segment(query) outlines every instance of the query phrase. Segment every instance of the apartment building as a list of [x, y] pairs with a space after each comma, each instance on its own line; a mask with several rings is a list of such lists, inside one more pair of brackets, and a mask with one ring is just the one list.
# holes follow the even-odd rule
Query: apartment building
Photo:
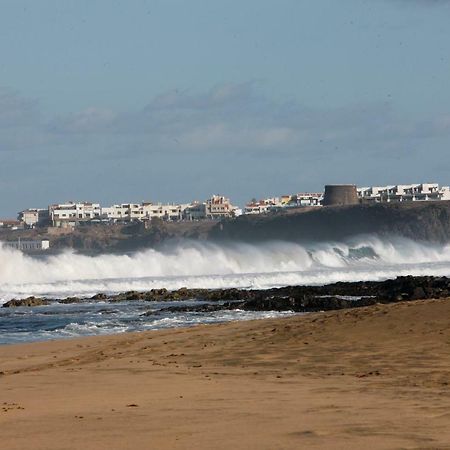
[[324, 196], [323, 192], [317, 193], [311, 193], [306, 192], [302, 193], [299, 193], [294, 196], [291, 201], [293, 203], [297, 206], [304, 207], [321, 206], [323, 200], [323, 196]]
[[245, 206], [243, 213], [252, 215], [259, 214], [264, 214], [269, 212], [274, 209], [283, 207], [283, 202], [282, 198], [274, 197], [275, 198], [270, 198], [259, 200], [254, 199]]
[[206, 218], [206, 204], [202, 202], [192, 202], [183, 212], [183, 218], [186, 220], [202, 220]]
[[265, 203], [265, 201], [264, 200], [260, 200], [255, 202], [254, 201], [247, 204], [244, 209], [244, 214], [249, 215], [251, 215], [264, 214], [269, 212], [272, 205]]
[[101, 207], [101, 219], [104, 220], [114, 222], [126, 222], [138, 220], [143, 220], [144, 216], [143, 204], [128, 203], [124, 203], [119, 205], [113, 205], [109, 207]]
[[258, 201], [254, 200], [246, 205], [244, 209], [244, 214], [264, 214], [288, 208], [293, 208], [315, 206], [321, 206], [323, 198], [323, 193], [299, 193], [292, 195], [284, 195], [280, 197], [276, 197], [259, 200]]
[[205, 202], [205, 212], [206, 218], [213, 219], [227, 218], [234, 217], [236, 212], [239, 209], [232, 205], [229, 198], [219, 195], [214, 195]]
[[160, 203], [156, 204], [148, 204], [144, 206], [145, 218], [150, 219], [156, 218], [169, 221], [179, 221], [183, 219], [183, 215], [185, 210], [191, 205], [187, 204], [163, 204]]
[[30, 208], [19, 212], [18, 216], [18, 220], [24, 224], [28, 228], [34, 228], [38, 226], [43, 226], [48, 225], [49, 221], [49, 208], [44, 209], [38, 208]]
[[440, 187], [438, 183], [424, 183], [420, 184], [396, 185], [383, 186], [363, 187], [357, 189], [358, 196], [363, 202], [368, 203], [395, 202], [414, 201], [433, 201], [450, 200], [450, 187], [446, 186]]
[[76, 203], [72, 202], [61, 204], [49, 205], [49, 215], [52, 225], [56, 227], [73, 227], [78, 225], [81, 223], [91, 221], [95, 219], [99, 220], [101, 217], [101, 208], [98, 203], [84, 202]]
[[150, 220], [154, 218], [171, 221], [178, 221], [183, 219], [183, 211], [190, 205], [186, 204], [164, 204], [160, 203], [156, 204], [149, 202], [144, 202], [140, 204], [129, 203], [107, 207], [102, 207], [102, 219], [114, 222], [126, 222]]

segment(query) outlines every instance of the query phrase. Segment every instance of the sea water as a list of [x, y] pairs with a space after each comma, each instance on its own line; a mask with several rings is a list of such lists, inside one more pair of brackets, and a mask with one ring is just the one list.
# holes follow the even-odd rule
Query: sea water
[[[342, 281], [381, 280], [403, 275], [421, 275], [450, 276], [450, 246], [416, 242], [402, 238], [382, 239], [372, 236], [360, 236], [344, 242], [305, 243], [271, 242], [258, 244], [185, 241], [165, 245], [157, 249], [149, 249], [131, 254], [86, 256], [68, 250], [60, 254], [36, 258], [11, 249], [0, 248], [0, 304], [12, 298], [24, 298], [30, 295], [63, 298], [71, 296], [89, 297], [100, 292], [112, 294], [130, 290], [146, 291], [155, 288], [177, 289], [182, 287], [195, 288], [220, 288], [237, 287], [247, 289], [258, 289], [291, 285], [319, 285]], [[164, 303], [134, 301], [125, 303], [108, 303], [88, 302], [65, 305], [61, 304], [31, 308], [0, 308], [0, 343], [6, 343], [163, 328], [224, 321], [274, 317], [286, 313], [264, 312], [222, 311], [203, 313], [171, 313], [159, 311], [172, 303]], [[148, 309], [153, 309], [155, 314], [143, 315]]]

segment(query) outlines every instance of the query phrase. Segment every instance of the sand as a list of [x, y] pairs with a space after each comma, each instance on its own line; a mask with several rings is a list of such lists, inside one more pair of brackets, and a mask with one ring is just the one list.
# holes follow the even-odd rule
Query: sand
[[0, 448], [5, 450], [128, 449], [450, 449], [450, 299], [411, 302], [277, 319], [204, 326], [194, 328], [129, 334], [0, 347]]

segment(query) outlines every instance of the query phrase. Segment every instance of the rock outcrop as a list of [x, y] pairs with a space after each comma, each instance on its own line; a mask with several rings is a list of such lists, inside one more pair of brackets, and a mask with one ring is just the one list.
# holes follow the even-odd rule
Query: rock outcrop
[[155, 289], [148, 291], [131, 291], [111, 296], [101, 293], [89, 298], [70, 297], [66, 299], [47, 299], [32, 297], [21, 300], [11, 300], [2, 307], [35, 306], [46, 305], [54, 302], [65, 303], [77, 303], [85, 301], [99, 301], [111, 303], [133, 301], [155, 302], [197, 300], [198, 304], [173, 306], [155, 311], [149, 311], [148, 315], [166, 311], [176, 312], [191, 311], [204, 312], [222, 310], [240, 309], [252, 311], [266, 311], [270, 310], [303, 312], [341, 309], [355, 307], [366, 306], [377, 303], [388, 303], [420, 299], [439, 298], [450, 298], [450, 279], [446, 277], [435, 277], [427, 276], [419, 277], [407, 276], [385, 281], [353, 282], [342, 282], [321, 286], [291, 286], [261, 290], [249, 290], [232, 288], [226, 289], [193, 289], [183, 288], [172, 291], [165, 289]]
[[40, 306], [44, 305], [48, 305], [52, 302], [47, 299], [32, 296], [24, 299], [13, 299], [3, 304], [2, 306], [6, 308], [19, 307], [23, 306], [28, 307]]

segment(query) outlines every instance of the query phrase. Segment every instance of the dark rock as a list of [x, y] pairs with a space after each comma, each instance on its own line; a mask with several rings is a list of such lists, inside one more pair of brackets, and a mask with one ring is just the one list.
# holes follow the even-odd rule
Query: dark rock
[[[86, 300], [108, 301], [112, 302], [131, 301], [161, 302], [168, 301], [200, 300], [207, 303], [188, 305], [173, 306], [164, 309], [159, 312], [208, 312], [222, 310], [238, 309], [257, 311], [266, 311], [270, 310], [299, 312], [328, 310], [367, 306], [378, 302], [383, 303], [421, 299], [442, 298], [450, 297], [450, 279], [445, 277], [431, 277], [426, 276], [418, 277], [407, 276], [384, 281], [340, 282], [323, 286], [291, 286], [262, 290], [249, 290], [232, 288], [224, 289], [189, 289], [185, 287], [172, 291], [165, 289], [154, 289], [144, 292], [130, 291], [111, 296], [100, 293], [88, 299], [75, 297], [59, 300], [51, 300], [33, 297], [21, 300], [12, 300], [4, 304], [3, 307], [47, 305], [53, 301], [64, 303], [77, 303]], [[158, 312], [150, 311], [144, 315], [157, 314]]]
[[58, 303], [64, 304], [68, 304], [79, 303], [83, 301], [84, 300], [78, 297], [68, 297], [64, 299], [60, 299], [59, 298]]
[[91, 300], [105, 300], [109, 298], [108, 295], [107, 295], [103, 293], [99, 293], [91, 297]]
[[4, 304], [3, 305], [4, 308], [13, 307], [20, 307], [22, 306], [29, 307], [46, 305], [50, 305], [50, 301], [46, 299], [32, 296], [25, 299], [13, 299], [9, 301]]
[[194, 289], [183, 289], [182, 291], [166, 292], [164, 296], [167, 300], [192, 298], [210, 302], [200, 304], [173, 306], [163, 309], [158, 312], [152, 311], [144, 314], [151, 315], [161, 312], [210, 312], [220, 310], [240, 309], [250, 311], [267, 311], [271, 310], [303, 312], [331, 310], [367, 306], [377, 303], [385, 303], [433, 298], [444, 298], [449, 296], [450, 279], [443, 277], [414, 277], [409, 276], [378, 282], [341, 282], [323, 286], [292, 286], [263, 290], [218, 289], [214, 290]]

